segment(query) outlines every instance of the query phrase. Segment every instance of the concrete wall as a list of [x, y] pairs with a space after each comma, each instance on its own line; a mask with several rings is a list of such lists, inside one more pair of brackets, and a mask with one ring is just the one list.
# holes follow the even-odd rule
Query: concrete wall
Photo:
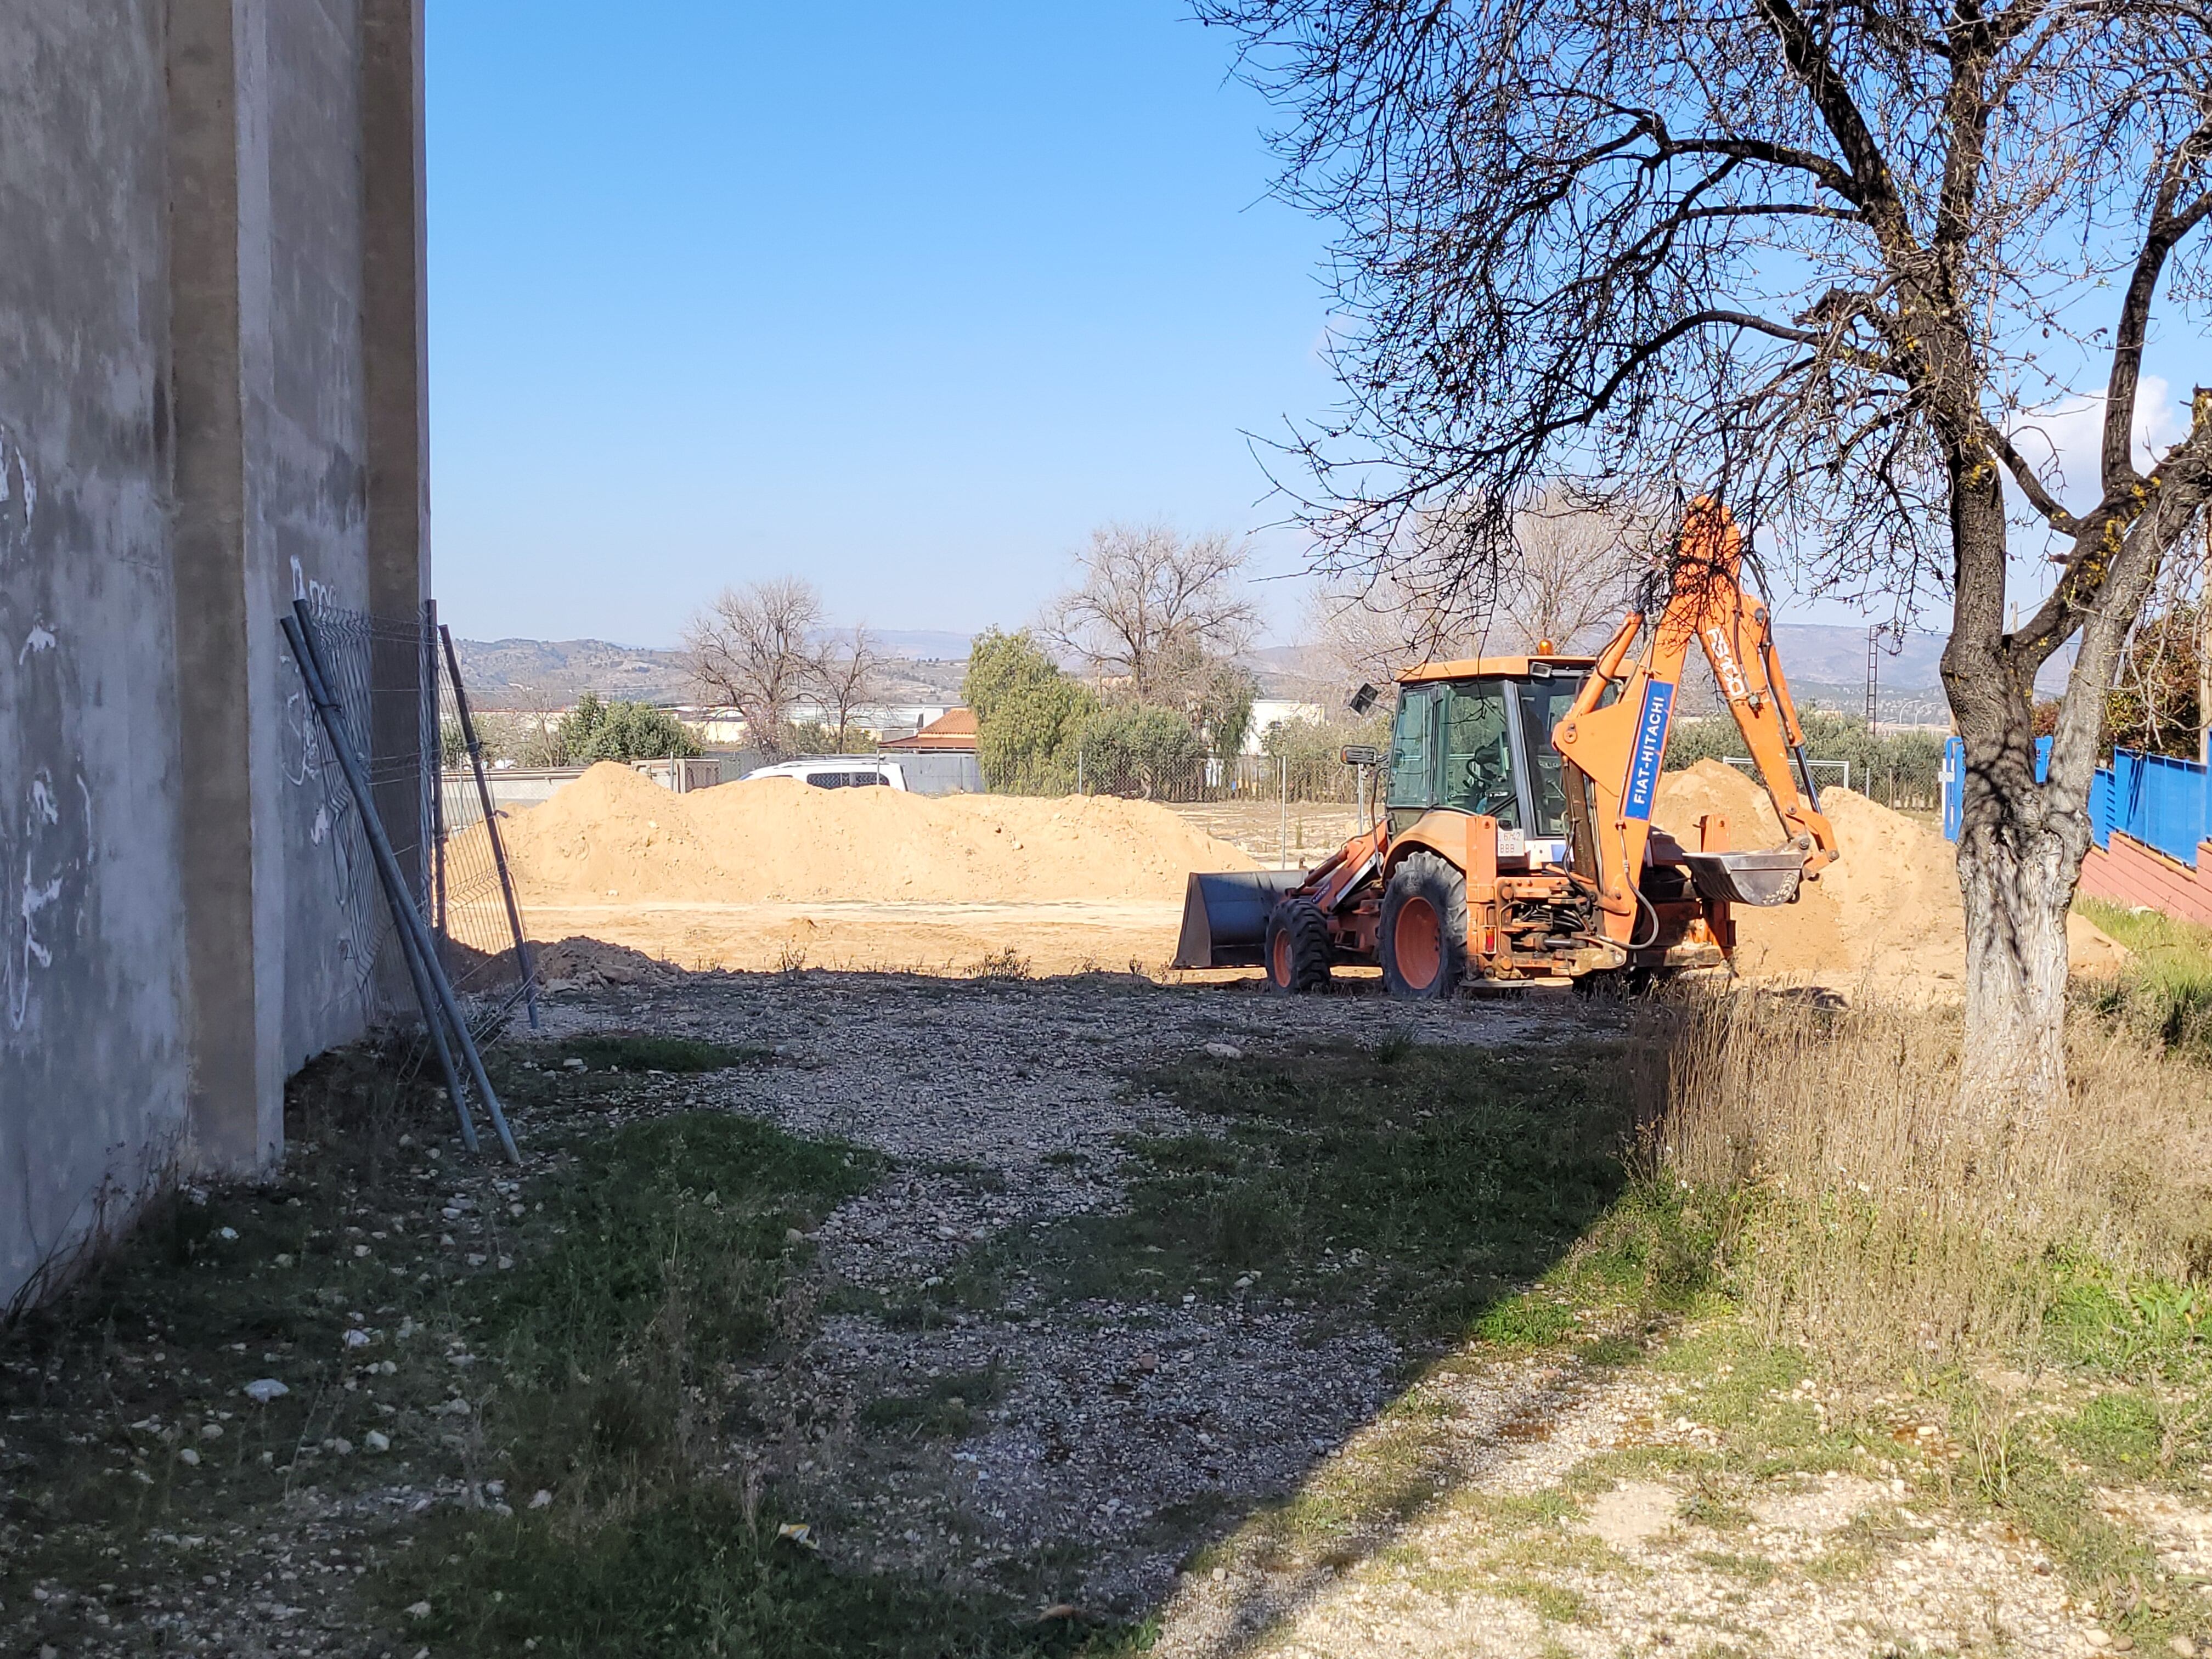
[[[283, 1083], [302, 1060], [362, 1029], [362, 973], [343, 955], [340, 877], [315, 818], [323, 796], [306, 708], [276, 623], [295, 593], [315, 590], [345, 606], [411, 615], [428, 590], [422, 421], [419, 0], [14, 0], [0, 10], [0, 1303], [167, 1173], [264, 1168], [281, 1152]], [[378, 699], [388, 811], [414, 811], [415, 688], [393, 684]]]

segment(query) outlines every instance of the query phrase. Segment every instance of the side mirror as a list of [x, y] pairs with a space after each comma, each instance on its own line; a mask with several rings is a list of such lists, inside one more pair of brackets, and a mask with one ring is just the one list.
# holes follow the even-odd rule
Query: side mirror
[[1372, 767], [1379, 763], [1379, 752], [1373, 745], [1356, 744], [1345, 746], [1341, 750], [1341, 762], [1347, 766]]
[[1348, 707], [1353, 714], [1364, 716], [1374, 708], [1380, 696], [1378, 690], [1371, 684], [1362, 684], [1348, 700]]

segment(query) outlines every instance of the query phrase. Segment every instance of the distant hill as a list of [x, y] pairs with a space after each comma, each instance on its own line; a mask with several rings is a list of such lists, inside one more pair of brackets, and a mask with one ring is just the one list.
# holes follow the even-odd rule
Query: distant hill
[[[472, 705], [490, 710], [556, 710], [568, 708], [587, 690], [606, 697], [670, 705], [697, 702], [699, 696], [682, 653], [588, 639], [556, 641], [517, 639], [483, 641], [456, 639], [455, 645]], [[874, 634], [879, 649], [896, 661], [886, 675], [885, 695], [890, 701], [941, 702], [956, 694], [966, 665], [967, 635], [921, 630]]]
[[629, 647], [598, 640], [551, 641], [522, 639], [482, 641], [456, 639], [455, 645], [471, 702], [487, 709], [562, 709], [572, 705], [586, 689], [605, 696], [668, 705], [691, 700], [691, 679], [680, 653]]
[[[698, 696], [679, 652], [586, 639], [559, 641], [508, 639], [494, 641], [456, 641], [472, 702], [489, 710], [559, 709], [571, 705], [583, 691], [663, 704], [695, 702]], [[1783, 662], [1800, 702], [1856, 714], [1864, 709], [1868, 635], [1860, 627], [1783, 623], [1775, 630]], [[883, 630], [872, 635], [896, 665], [887, 676], [886, 696], [892, 701], [938, 702], [957, 697], [971, 635], [942, 630]], [[1881, 718], [1886, 721], [1937, 725], [1949, 718], [1940, 682], [1941, 635], [1911, 632], [1893, 655], [1884, 647], [1878, 664]], [[1245, 654], [1266, 696], [1296, 697], [1334, 708], [1347, 690], [1312, 675], [1310, 653], [1301, 646], [1267, 646]], [[2073, 657], [2070, 648], [2045, 667], [2039, 688], [2049, 695], [2061, 689]], [[1693, 660], [1685, 710], [1701, 705], [1696, 682], [1705, 678], [1701, 661]]]

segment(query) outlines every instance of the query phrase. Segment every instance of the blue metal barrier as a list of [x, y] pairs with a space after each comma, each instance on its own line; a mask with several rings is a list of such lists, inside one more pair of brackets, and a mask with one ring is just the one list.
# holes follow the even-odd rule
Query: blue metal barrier
[[2193, 867], [2199, 842], [2212, 835], [2206, 766], [2164, 756], [2118, 749], [2114, 754], [2112, 827]]
[[[1946, 839], [1957, 842], [1963, 823], [1964, 739], [1954, 735], [1947, 739], [1939, 777], [1942, 790], [1942, 832]], [[2046, 737], [2036, 740], [2036, 772], [2039, 781], [2046, 777], [2052, 738]]]
[[[2117, 748], [2112, 766], [2098, 769], [2093, 776], [2088, 806], [2094, 842], [2100, 848], [2108, 847], [2110, 836], [2116, 830], [2194, 867], [2199, 844], [2212, 836], [2212, 775], [2203, 763]], [[1964, 753], [1962, 739], [1954, 736], [1947, 743], [1941, 776], [1943, 788], [1943, 834], [1954, 842], [1960, 834], [1963, 806]], [[2038, 742], [2038, 778], [2046, 775], [2051, 738]]]

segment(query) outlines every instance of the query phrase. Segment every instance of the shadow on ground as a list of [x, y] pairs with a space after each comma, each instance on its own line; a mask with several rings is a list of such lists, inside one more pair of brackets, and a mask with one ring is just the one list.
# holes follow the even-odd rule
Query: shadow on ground
[[[1152, 1646], [1167, 1606], [1196, 1607], [1188, 1650], [1229, 1654], [1443, 1499], [1467, 1460], [1419, 1422], [1418, 1378], [1474, 1341], [1508, 1357], [1542, 1347], [1601, 1364], [1681, 1291], [1697, 1249], [1623, 1198], [1631, 1109], [1620, 1011], [1545, 1004], [1410, 1009], [1361, 994], [1291, 1000], [1154, 984], [1133, 976], [683, 975], [660, 969], [551, 1000], [546, 1033], [497, 1049], [494, 1070], [529, 1156], [521, 1171], [463, 1158], [435, 1091], [369, 1050], [325, 1058], [294, 1083], [281, 1178], [165, 1198], [72, 1295], [18, 1323], [1, 1345], [0, 1631], [62, 1650], [413, 1651], [443, 1653], [1105, 1654]], [[1528, 1367], [1485, 1431], [1506, 1444], [1543, 1417], [1558, 1373]], [[1214, 1571], [1228, 1540], [1297, 1567], [1250, 1593]], [[1592, 1324], [1590, 1285], [1618, 1306]]]

